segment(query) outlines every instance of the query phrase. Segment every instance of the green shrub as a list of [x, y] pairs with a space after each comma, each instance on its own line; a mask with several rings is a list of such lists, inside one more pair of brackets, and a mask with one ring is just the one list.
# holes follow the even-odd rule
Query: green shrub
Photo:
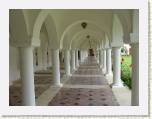
[[124, 85], [128, 86], [129, 89], [131, 89], [131, 74], [132, 70], [130, 69], [132, 69], [131, 64], [131, 56], [123, 56], [121, 57], [125, 60], [121, 63], [121, 79], [124, 83]]

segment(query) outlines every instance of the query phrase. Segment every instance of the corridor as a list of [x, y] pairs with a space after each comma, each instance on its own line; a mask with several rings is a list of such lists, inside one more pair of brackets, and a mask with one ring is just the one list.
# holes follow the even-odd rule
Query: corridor
[[71, 76], [69, 80], [67, 80], [63, 86], [56, 95], [49, 103], [48, 105], [51, 106], [117, 106], [119, 105], [111, 89], [108, 84], [107, 80], [105, 78], [102, 74], [101, 70], [98, 65], [96, 59], [93, 57], [88, 57], [85, 61], [84, 63], [80, 64], [80, 66], [77, 71], [76, 70], [72, 76]]
[[[34, 9], [10, 9], [9, 12], [9, 106], [54, 106], [67, 105], [72, 106], [76, 105], [83, 106], [93, 105], [94, 106], [135, 106], [139, 105], [139, 36], [139, 11], [135, 9], [124, 9], [120, 10], [114, 9], [42, 9], [38, 10]], [[123, 81], [121, 76], [125, 76], [121, 66], [123, 55], [131, 57], [131, 64], [127, 70], [133, 72], [126, 76]], [[130, 89], [124, 84], [130, 80]], [[130, 50], [125, 48], [126, 44], [130, 46]]]

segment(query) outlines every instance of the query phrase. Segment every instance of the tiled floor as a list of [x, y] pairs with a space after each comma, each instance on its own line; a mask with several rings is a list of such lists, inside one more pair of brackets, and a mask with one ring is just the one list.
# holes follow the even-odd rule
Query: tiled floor
[[103, 78], [102, 80], [101, 77], [78, 77], [72, 76], [74, 77], [70, 77], [72, 78], [66, 82], [66, 84], [77, 85], [108, 85], [107, 81], [105, 81], [107, 80]]
[[[74, 72], [71, 77], [67, 77], [63, 76], [65, 78], [61, 79], [61, 83], [63, 83], [63, 87], [62, 88], [58, 88], [52, 87], [50, 86], [52, 82], [52, 73], [42, 72], [35, 74], [35, 82], [36, 102], [38, 106], [48, 106], [46, 105], [53, 106], [117, 106], [119, 105], [111, 89], [108, 84], [107, 79], [103, 76], [101, 71], [99, 67], [94, 58], [89, 58], [82, 64], [81, 64], [77, 71]], [[19, 80], [14, 86], [10, 87], [10, 105], [17, 105], [15, 106], [21, 105], [21, 83]], [[61, 73], [61, 78], [63, 74], [64, 73]]]
[[82, 74], [89, 75], [100, 75], [101, 73], [101, 71], [97, 69], [98, 70], [90, 69], [86, 69], [88, 68], [81, 70], [80, 69], [75, 72], [75, 74], [77, 74], [82, 75], [80, 74], [84, 75]]
[[116, 100], [110, 88], [94, 89], [76, 88], [62, 88], [59, 92], [48, 105], [51, 106], [117, 106], [119, 105]]
[[102, 73], [94, 58], [90, 58], [84, 63], [86, 64], [81, 64], [79, 68], [64, 85], [54, 97], [53, 99], [49, 101], [48, 105], [51, 106], [119, 106], [119, 105], [110, 87], [109, 86], [107, 81], [102, 74]]
[[[49, 88], [52, 83], [53, 79], [52, 81], [52, 74], [50, 73], [45, 73], [49, 71], [43, 71], [45, 72], [36, 73], [34, 77], [35, 89], [35, 99], [36, 99], [45, 91]], [[9, 105], [12, 106], [21, 106], [21, 99], [22, 95], [21, 88], [21, 80], [17, 80], [19, 81], [16, 81], [13, 85], [9, 87]], [[61, 73], [61, 76], [63, 76], [63, 73]]]
[[[22, 95], [21, 86], [10, 86], [9, 89], [9, 105], [12, 106], [21, 106], [21, 99]], [[37, 99], [43, 92], [49, 88], [49, 85], [44, 85], [46, 86], [35, 86], [35, 98]]]

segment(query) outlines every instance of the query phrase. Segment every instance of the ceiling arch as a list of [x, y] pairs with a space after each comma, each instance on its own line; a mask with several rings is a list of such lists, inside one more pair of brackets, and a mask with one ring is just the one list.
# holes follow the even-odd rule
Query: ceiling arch
[[130, 33], [132, 33], [132, 29], [133, 31], [132, 26], [133, 26], [132, 21], [132, 16], [133, 18], [132, 14], [132, 10], [115, 10], [114, 14], [115, 12], [114, 16], [116, 14], [122, 26], [123, 32], [123, 42], [126, 43], [130, 43]]
[[[105, 35], [104, 36], [104, 32], [95, 31], [88, 29], [86, 30], [82, 30], [74, 35], [72, 38], [70, 46], [72, 46], [69, 48], [78, 48], [80, 44], [81, 44], [85, 41], [83, 40], [88, 41], [91, 43], [94, 42], [96, 42], [96, 43], [101, 45], [102, 42], [100, 41], [103, 40]], [[89, 35], [89, 39], [88, 37]]]
[[[75, 37], [75, 34], [81, 31], [85, 33], [90, 30], [91, 31], [93, 32], [91, 33], [97, 32], [98, 35], [99, 32], [103, 34], [105, 33], [104, 29], [101, 29], [97, 24], [90, 21], [84, 20], [80, 20], [82, 21], [78, 21], [72, 24], [68, 27], [67, 28], [64, 32], [62, 36], [60, 44], [63, 45], [60, 47], [64, 49], [69, 48], [71, 42], [73, 38], [74, 35]], [[86, 23], [87, 25], [85, 29], [82, 27], [82, 23]]]
[[48, 44], [49, 42], [49, 47], [51, 47], [51, 49], [55, 49], [59, 48], [59, 41], [56, 29], [56, 26], [53, 18], [49, 12], [49, 10], [42, 10], [39, 14], [33, 28], [33, 34], [32, 41], [35, 43], [40, 42], [40, 32], [43, 25], [46, 27], [46, 31], [48, 35], [48, 40], [49, 40]]
[[[99, 9], [92, 10], [84, 9], [86, 10], [80, 9], [47, 9], [43, 10], [39, 9], [35, 10], [30, 9], [18, 10], [10, 10], [10, 33], [11, 39], [15, 39], [15, 43], [19, 45], [20, 44], [21, 46], [21, 42], [25, 45], [41, 46], [40, 45], [40, 34], [42, 26], [45, 24], [47, 35], [48, 33], [50, 47], [54, 49], [57, 48], [64, 49], [72, 47], [79, 47], [79, 45], [82, 45], [82, 38], [83, 40], [87, 32], [84, 32], [85, 35], [80, 34], [78, 34], [82, 36], [75, 35], [82, 31], [88, 30], [93, 31], [91, 32], [87, 35], [92, 35], [94, 40], [99, 41], [97, 40], [101, 40], [101, 42], [102, 46], [104, 43], [101, 39], [105, 39], [100, 37], [100, 34], [105, 34], [109, 42], [112, 42], [113, 26], [113, 19], [114, 21], [113, 15], [114, 17], [115, 13], [119, 20], [122, 27], [123, 32], [123, 36], [121, 36], [121, 38], [125, 43], [129, 41], [130, 39], [130, 35], [133, 31], [133, 15], [132, 10], [123, 9], [125, 10]], [[81, 26], [84, 21], [87, 25], [85, 29]], [[20, 33], [22, 34], [18, 34], [17, 30], [17, 28]], [[22, 25], [18, 25], [18, 23], [20, 24]], [[94, 35], [92, 34], [96, 34], [96, 36]]]

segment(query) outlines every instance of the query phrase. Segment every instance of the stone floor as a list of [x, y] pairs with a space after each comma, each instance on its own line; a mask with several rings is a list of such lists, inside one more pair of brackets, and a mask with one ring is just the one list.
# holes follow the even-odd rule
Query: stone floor
[[48, 105], [51, 106], [117, 106], [119, 105], [116, 100], [116, 99], [113, 94], [110, 88], [94, 89], [78, 88], [62, 88], [57, 94]]
[[51, 106], [119, 106], [119, 104], [116, 99], [114, 94], [113, 94], [112, 90], [109, 85], [107, 79], [103, 76], [101, 71], [95, 59], [93, 58], [88, 58], [85, 63], [80, 65], [79, 69], [71, 76], [69, 80], [67, 80], [63, 87], [63, 88], [60, 89], [49, 102], [48, 105]]
[[107, 79], [101, 79], [101, 77], [86, 77], [80, 76], [82, 77], [72, 76], [71, 79], [66, 82], [66, 84], [77, 85], [108, 85], [107, 81], [105, 80]]
[[[89, 58], [84, 61], [84, 62], [80, 64], [79, 68], [69, 77], [65, 76], [63, 70], [61, 73], [61, 83], [64, 85], [61, 87], [55, 87], [51, 85], [52, 83], [52, 74], [47, 71], [41, 72], [37, 72], [35, 75], [34, 81], [35, 85], [36, 105], [39, 106], [114, 106], [125, 105], [129, 106], [131, 98], [130, 99], [131, 94], [129, 90], [127, 88], [117, 89], [111, 89], [109, 85], [109, 81], [112, 81], [112, 79], [108, 80], [102, 73], [96, 61], [96, 59], [89, 57]], [[18, 81], [13, 84], [13, 86], [10, 86], [9, 93], [9, 102], [11, 106], [15, 105], [16, 106], [20, 106], [21, 104], [21, 81]]]
[[[21, 86], [10, 86], [9, 89], [9, 105], [12, 106], [21, 106], [21, 99], [22, 95]], [[44, 85], [46, 86], [35, 86], [35, 99], [37, 99], [43, 92], [49, 88], [49, 85]]]
[[[52, 74], [50, 73], [46, 73], [50, 71], [44, 71], [42, 72], [37, 73], [39, 72], [37, 72], [34, 77], [35, 89], [35, 98], [37, 101], [37, 98], [49, 88], [53, 81], [52, 78]], [[12, 84], [9, 88], [9, 105], [12, 106], [21, 106], [21, 99], [22, 95], [21, 86], [21, 80], [18, 80], [14, 82], [13, 85]], [[61, 78], [63, 75], [63, 73], [61, 73]]]

